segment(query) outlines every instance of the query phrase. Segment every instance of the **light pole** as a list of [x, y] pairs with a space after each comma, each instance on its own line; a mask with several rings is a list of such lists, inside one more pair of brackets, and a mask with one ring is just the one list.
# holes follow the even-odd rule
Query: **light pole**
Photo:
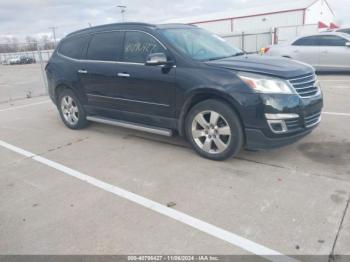
[[50, 27], [48, 28], [51, 29], [53, 33], [54, 43], [55, 48], [57, 43], [56, 36], [56, 31], [57, 27], [55, 26]]
[[120, 5], [116, 6], [120, 9], [121, 17], [121, 22], [124, 22], [125, 20], [125, 15], [127, 6]]

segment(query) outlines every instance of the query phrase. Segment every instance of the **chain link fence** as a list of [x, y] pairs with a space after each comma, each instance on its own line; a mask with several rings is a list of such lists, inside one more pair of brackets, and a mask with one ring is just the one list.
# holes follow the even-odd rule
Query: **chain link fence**
[[274, 32], [269, 31], [271, 32], [249, 33], [245, 33], [245, 32], [233, 34], [223, 35], [220, 36], [226, 40], [226, 41], [234, 46], [239, 48], [247, 53], [257, 53], [261, 50], [260, 49], [268, 46], [272, 44], [273, 42]]
[[47, 93], [47, 81], [45, 73], [45, 67], [47, 62], [53, 53], [53, 49], [43, 49], [51, 46], [40, 45], [37, 43], [2, 43], [0, 46], [0, 103], [4, 103], [16, 100], [46, 95]]
[[286, 26], [281, 27], [277, 27], [269, 31], [261, 32], [256, 32], [252, 33], [242, 32], [223, 35], [220, 36], [233, 45], [248, 53], [258, 53], [261, 49], [269, 46], [275, 44], [283, 43], [283, 42], [291, 40], [299, 36], [318, 33], [319, 29], [317, 24], [308, 24], [304, 25]]
[[308, 25], [291, 26], [287, 26], [279, 27], [275, 29], [275, 42], [276, 44], [291, 40], [299, 36], [318, 33], [319, 31], [318, 24], [306, 24]]

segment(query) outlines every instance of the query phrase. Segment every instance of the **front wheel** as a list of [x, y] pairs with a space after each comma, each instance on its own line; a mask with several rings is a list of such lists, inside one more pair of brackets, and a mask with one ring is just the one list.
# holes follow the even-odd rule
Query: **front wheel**
[[186, 136], [192, 146], [199, 155], [212, 160], [224, 160], [235, 156], [241, 149], [244, 141], [244, 137], [240, 121], [237, 115], [231, 107], [226, 102], [219, 100], [207, 100], [202, 102], [201, 102], [193, 107], [188, 114], [186, 120]]

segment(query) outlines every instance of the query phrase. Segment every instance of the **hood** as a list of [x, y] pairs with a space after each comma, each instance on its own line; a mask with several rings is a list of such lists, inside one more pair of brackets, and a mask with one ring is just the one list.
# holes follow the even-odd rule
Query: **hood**
[[314, 73], [314, 69], [310, 65], [286, 58], [281, 58], [265, 56], [257, 55], [243, 55], [212, 61], [206, 62], [207, 65], [241, 71], [247, 72], [258, 73], [275, 76], [288, 79], [297, 77], [302, 75]]

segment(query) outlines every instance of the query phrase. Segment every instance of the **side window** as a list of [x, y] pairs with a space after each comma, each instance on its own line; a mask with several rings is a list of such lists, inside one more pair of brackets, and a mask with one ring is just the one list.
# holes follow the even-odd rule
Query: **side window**
[[71, 37], [64, 40], [63, 41], [60, 45], [58, 52], [63, 55], [72, 58], [79, 59], [82, 57], [82, 53], [86, 46], [88, 40], [88, 36], [80, 36], [76, 37]]
[[350, 34], [350, 28], [348, 29], [343, 29], [336, 31], [339, 32]]
[[107, 32], [105, 33], [98, 33], [93, 35], [88, 48], [87, 57], [88, 60], [113, 61], [116, 61], [120, 60], [120, 56], [122, 47], [123, 37], [124, 32]]
[[142, 32], [132, 31], [128, 31], [125, 36], [124, 51], [124, 61], [126, 62], [141, 63], [145, 63], [148, 55], [154, 53], [164, 52], [165, 51], [161, 44], [151, 36], [147, 34]]
[[297, 40], [292, 44], [295, 46], [315, 46], [319, 45], [319, 41], [317, 37], [315, 36], [311, 36], [307, 37], [301, 38]]
[[321, 45], [324, 46], [345, 46], [347, 40], [341, 37], [334, 35], [323, 35], [325, 36], [321, 36]]

